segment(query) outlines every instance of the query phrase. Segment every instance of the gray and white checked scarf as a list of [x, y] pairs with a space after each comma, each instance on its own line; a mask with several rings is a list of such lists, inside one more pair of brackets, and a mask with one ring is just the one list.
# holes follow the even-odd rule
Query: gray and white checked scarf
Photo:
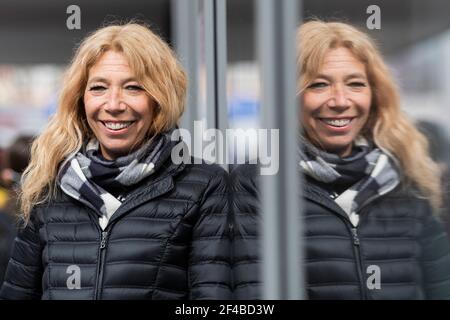
[[95, 138], [91, 140], [77, 153], [69, 157], [62, 165], [58, 174], [58, 182], [63, 192], [93, 209], [101, 214], [99, 221], [101, 228], [105, 229], [111, 217], [121, 205], [123, 200], [123, 193], [129, 192], [129, 188], [152, 174], [164, 161], [170, 153], [173, 145], [178, 143], [170, 140], [173, 129], [152, 138], [137, 150], [128, 155], [112, 160], [107, 160], [100, 155], [99, 142]]
[[331, 190], [344, 190], [343, 193], [331, 195], [334, 200], [347, 214], [352, 224], [356, 227], [359, 222], [359, 216], [357, 212], [364, 204], [373, 199], [387, 193], [395, 188], [400, 183], [400, 178], [396, 163], [396, 159], [387, 152], [383, 151], [367, 142], [364, 138], [360, 137], [354, 143], [355, 152], [348, 157], [342, 158], [337, 155], [328, 153], [318, 149], [303, 137], [301, 137], [299, 150], [300, 156], [300, 168], [303, 173], [320, 182], [320, 183], [331, 184]]

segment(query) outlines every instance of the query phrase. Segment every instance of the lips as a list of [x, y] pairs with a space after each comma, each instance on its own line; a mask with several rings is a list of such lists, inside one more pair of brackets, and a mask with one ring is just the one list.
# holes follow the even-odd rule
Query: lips
[[113, 131], [117, 132], [119, 131], [123, 131], [127, 129], [136, 122], [134, 121], [111, 121], [108, 120], [104, 121], [100, 121], [107, 129]]
[[320, 119], [329, 125], [336, 127], [343, 127], [347, 125], [351, 122], [352, 119], [351, 118], [348, 118], [344, 119]]
[[354, 118], [354, 117], [342, 117], [338, 118], [318, 118], [321, 122], [325, 124], [327, 128], [339, 130], [344, 130], [348, 128], [352, 122]]

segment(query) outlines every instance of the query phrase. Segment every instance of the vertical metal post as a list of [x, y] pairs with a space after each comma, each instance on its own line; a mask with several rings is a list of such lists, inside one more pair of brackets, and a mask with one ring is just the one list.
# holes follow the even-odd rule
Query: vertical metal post
[[206, 128], [215, 127], [216, 121], [216, 73], [215, 48], [216, 50], [215, 41], [215, 27], [214, 14], [215, 16], [214, 0], [202, 0], [203, 4], [203, 28], [204, 35], [203, 39], [204, 61], [206, 80], [205, 84], [206, 86], [206, 103], [205, 107], [206, 115]]
[[[182, 119], [182, 126], [192, 132], [194, 121], [204, 120], [205, 128], [219, 128], [223, 134], [228, 125], [226, 95], [227, 44], [226, 37], [226, 0], [172, 0], [172, 10], [174, 37], [177, 51], [189, 75], [189, 91], [186, 111]], [[217, 143], [216, 148], [216, 160], [223, 159], [223, 151]], [[197, 152], [194, 156], [201, 156]], [[199, 135], [198, 131], [193, 133]], [[193, 137], [198, 139], [203, 137]]]
[[257, 0], [257, 25], [259, 60], [262, 78], [262, 127], [266, 129], [279, 129], [280, 140], [279, 145], [279, 171], [276, 175], [268, 176], [261, 176], [262, 206], [263, 223], [262, 228], [262, 251], [263, 299], [304, 299], [302, 225], [300, 187], [300, 180], [297, 155], [299, 117], [298, 112], [298, 103], [296, 97], [296, 86], [297, 72], [295, 55], [296, 41], [295, 32], [298, 24], [299, 0]]
[[188, 91], [185, 111], [181, 120], [180, 126], [192, 132], [194, 121], [201, 119], [201, 115], [199, 93], [199, 73], [198, 75], [200, 51], [199, 40], [200, 33], [197, 15], [198, 9], [198, 0], [189, 1], [183, 0], [171, 0], [172, 32], [172, 37], [177, 54], [188, 75]]
[[227, 23], [226, 19], [227, 15], [226, 6], [226, 0], [215, 0], [215, 8], [216, 38], [215, 36], [216, 44], [216, 96], [217, 100], [216, 105], [217, 108], [216, 113], [216, 127], [224, 133], [224, 130], [228, 128], [228, 116], [227, 93]]
[[[228, 122], [228, 116], [226, 100], [226, 81], [227, 59], [226, 22], [226, 0], [203, 0], [204, 10], [204, 53], [206, 80], [206, 128], [218, 128], [224, 135]], [[225, 154], [216, 140], [216, 161], [221, 161]], [[224, 168], [228, 167], [224, 164]]]

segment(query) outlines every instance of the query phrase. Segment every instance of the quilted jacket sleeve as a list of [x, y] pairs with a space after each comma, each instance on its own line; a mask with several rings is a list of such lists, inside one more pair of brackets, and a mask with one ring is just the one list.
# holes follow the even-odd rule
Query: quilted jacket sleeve
[[450, 246], [448, 237], [443, 227], [437, 218], [430, 214], [425, 218], [424, 229], [422, 240], [423, 264], [423, 272], [425, 289], [426, 299], [450, 299]]
[[39, 223], [34, 211], [33, 211], [29, 222], [26, 227], [20, 230], [14, 242], [12, 255], [9, 261], [4, 280], [0, 292], [0, 298], [5, 299], [17, 300], [40, 299], [42, 294], [41, 284], [43, 270], [42, 268], [41, 257], [43, 248], [39, 236]]
[[3, 281], [3, 279], [9, 260], [12, 247], [12, 244], [14, 240], [16, 231], [16, 227], [14, 222], [12, 218], [9, 214], [0, 211], [0, 286]]
[[231, 208], [233, 213], [233, 281], [233, 295], [235, 299], [257, 299], [261, 298], [260, 264], [260, 254], [261, 250], [258, 238], [258, 233], [260, 221], [258, 195], [256, 183], [257, 169], [256, 165], [241, 165], [232, 171], [230, 176], [232, 192]]
[[189, 296], [190, 299], [231, 299], [231, 261], [230, 252], [231, 246], [228, 221], [229, 217], [228, 207], [228, 175], [226, 171], [217, 166], [213, 166], [211, 170], [213, 174], [210, 178], [199, 205], [199, 217], [193, 228], [191, 249], [190, 251], [188, 276], [190, 289]]

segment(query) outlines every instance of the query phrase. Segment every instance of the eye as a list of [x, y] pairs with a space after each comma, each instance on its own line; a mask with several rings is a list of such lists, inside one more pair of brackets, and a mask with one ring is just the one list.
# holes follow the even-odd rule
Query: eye
[[313, 89], [316, 88], [324, 88], [328, 86], [328, 84], [329, 83], [321, 81], [323, 82], [318, 82], [312, 83], [312, 84], [307, 87]]
[[365, 82], [359, 81], [352, 81], [354, 82], [350, 82], [348, 85], [351, 87], [360, 88], [365, 87], [367, 86]]
[[95, 85], [91, 87], [90, 87], [89, 91], [93, 91], [98, 92], [106, 90], [106, 87], [101, 85]]
[[127, 91], [128, 90], [135, 91], [142, 91], [143, 89], [143, 88], [137, 85], [130, 85], [126, 86]]

